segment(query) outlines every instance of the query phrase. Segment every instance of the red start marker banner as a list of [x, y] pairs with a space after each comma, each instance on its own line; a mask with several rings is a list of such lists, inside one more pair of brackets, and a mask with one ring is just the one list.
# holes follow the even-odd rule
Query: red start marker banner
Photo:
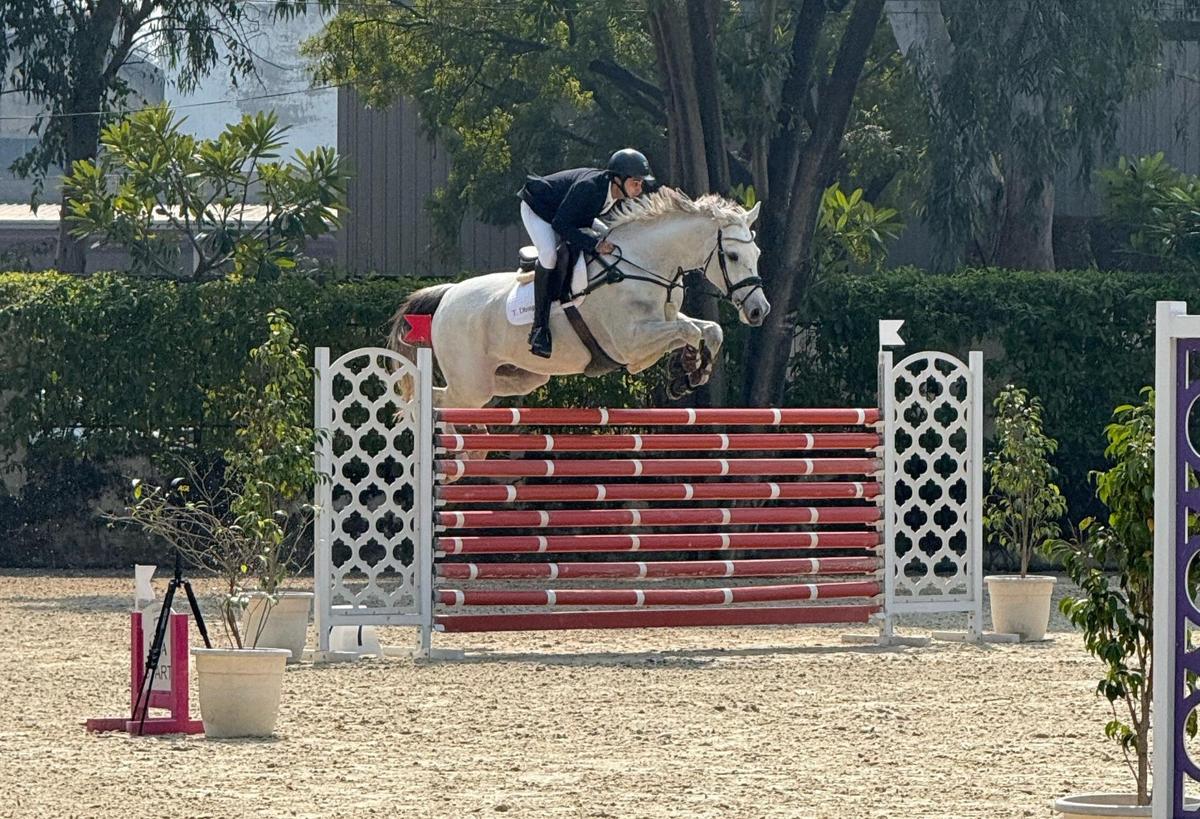
[[410, 344], [428, 344], [432, 342], [431, 331], [432, 314], [406, 314], [404, 317], [409, 327], [408, 331], [403, 337], [404, 342]]

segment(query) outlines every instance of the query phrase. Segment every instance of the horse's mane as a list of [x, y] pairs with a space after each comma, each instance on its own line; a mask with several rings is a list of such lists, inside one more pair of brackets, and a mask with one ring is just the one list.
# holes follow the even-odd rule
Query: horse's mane
[[678, 190], [670, 187], [664, 187], [653, 193], [635, 199], [622, 201], [604, 221], [610, 229], [633, 223], [650, 221], [672, 214], [701, 214], [711, 217], [723, 227], [741, 222], [747, 211], [739, 204], [715, 194], [706, 194], [694, 200]]

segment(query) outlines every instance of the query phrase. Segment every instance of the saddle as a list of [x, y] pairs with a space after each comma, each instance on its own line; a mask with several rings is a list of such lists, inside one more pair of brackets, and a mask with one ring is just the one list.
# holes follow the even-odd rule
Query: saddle
[[[550, 294], [551, 302], [560, 302], [564, 303], [571, 300], [572, 292], [571, 273], [574, 267], [575, 257], [579, 254], [572, 254], [564, 243], [559, 245], [557, 255], [556, 274], [556, 280], [562, 283], [558, 291]], [[530, 280], [530, 274], [535, 274], [538, 257], [536, 246], [528, 245], [520, 248], [518, 270], [521, 282]]]

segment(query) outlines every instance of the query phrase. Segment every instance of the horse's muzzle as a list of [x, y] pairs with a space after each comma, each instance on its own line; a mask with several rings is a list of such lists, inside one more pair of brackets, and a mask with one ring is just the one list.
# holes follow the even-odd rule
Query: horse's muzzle
[[744, 304], [742, 310], [744, 322], [750, 326], [757, 327], [762, 325], [766, 317], [770, 311], [770, 304], [764, 299], [752, 299], [752, 303]]

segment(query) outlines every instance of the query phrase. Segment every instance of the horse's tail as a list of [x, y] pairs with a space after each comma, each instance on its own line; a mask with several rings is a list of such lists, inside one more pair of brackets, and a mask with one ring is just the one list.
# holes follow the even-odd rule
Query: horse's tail
[[410, 294], [402, 303], [392, 318], [387, 343], [389, 349], [415, 361], [415, 349], [420, 346], [432, 346], [431, 344], [421, 343], [411, 344], [403, 339], [409, 328], [404, 316], [411, 314], [433, 316], [452, 283], [444, 283], [420, 289]]

